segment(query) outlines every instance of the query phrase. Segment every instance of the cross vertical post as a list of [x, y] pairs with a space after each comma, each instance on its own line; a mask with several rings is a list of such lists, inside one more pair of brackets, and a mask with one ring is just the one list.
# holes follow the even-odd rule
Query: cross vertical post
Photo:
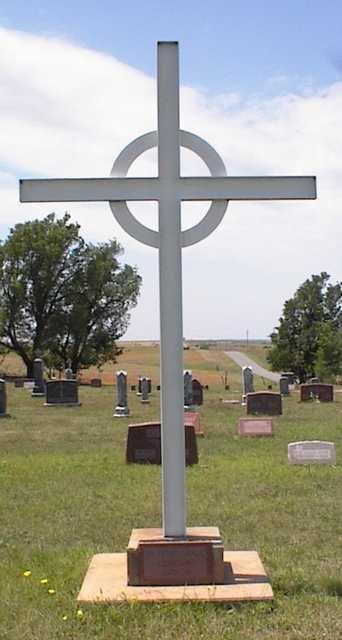
[[178, 43], [158, 43], [158, 172], [162, 194], [159, 204], [159, 282], [160, 294], [161, 428], [163, 503], [163, 526], [164, 536], [182, 537], [186, 535], [184, 411], [183, 366], [182, 291], [181, 236], [181, 203], [177, 193], [176, 184], [180, 177], [179, 110], [179, 88]]

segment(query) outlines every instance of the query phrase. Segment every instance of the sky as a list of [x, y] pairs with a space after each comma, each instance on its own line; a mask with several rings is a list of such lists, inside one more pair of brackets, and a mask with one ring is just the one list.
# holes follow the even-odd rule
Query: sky
[[[10, 228], [20, 221], [43, 217], [52, 211], [61, 216], [66, 209], [81, 226], [81, 233], [88, 241], [101, 242], [116, 236], [125, 250], [121, 260], [137, 266], [144, 282], [137, 307], [133, 310], [126, 339], [159, 339], [158, 265], [157, 251], [130, 238], [113, 218], [107, 203], [19, 204], [17, 179], [25, 177], [107, 177], [118, 154], [133, 138], [156, 128], [156, 44], [159, 39], [180, 41], [181, 127], [202, 137], [214, 147], [225, 162], [228, 175], [317, 175], [318, 196], [317, 201], [230, 203], [224, 220], [209, 238], [183, 251], [183, 334], [188, 339], [244, 338], [248, 329], [250, 339], [267, 337], [279, 320], [284, 302], [309, 275], [327, 270], [333, 281], [342, 280], [341, 250], [342, 230], [342, 5], [340, 1], [253, 1], [171, 2], [133, 1], [69, 2], [1, 0], [0, 17], [0, 238], [5, 239]], [[156, 175], [156, 155], [153, 151], [145, 153], [132, 167], [132, 175]], [[182, 205], [182, 224], [185, 229], [205, 215], [206, 203]], [[129, 205], [140, 220], [156, 229], [157, 211], [155, 203]], [[182, 153], [182, 175], [202, 175], [207, 171], [191, 151]]]

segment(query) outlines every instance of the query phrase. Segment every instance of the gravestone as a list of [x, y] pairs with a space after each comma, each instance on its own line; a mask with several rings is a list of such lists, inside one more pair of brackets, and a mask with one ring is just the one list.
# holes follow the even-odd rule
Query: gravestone
[[289, 381], [287, 376], [281, 376], [279, 382], [279, 386], [280, 394], [285, 397], [290, 395], [289, 386]]
[[127, 372], [122, 370], [117, 372], [117, 377], [116, 375], [117, 383], [117, 405], [114, 413], [114, 417], [125, 417], [129, 416], [129, 411], [127, 399]]
[[9, 415], [7, 412], [7, 398], [6, 385], [5, 380], [1, 379], [0, 380], [0, 418], [3, 417], [8, 417]]
[[249, 393], [253, 393], [254, 391], [253, 380], [253, 372], [251, 367], [249, 366], [244, 366], [242, 369], [242, 380], [243, 396], [245, 396]]
[[268, 418], [240, 418], [239, 421], [237, 431], [239, 435], [243, 437], [264, 436], [273, 436], [273, 424], [272, 419]]
[[184, 413], [184, 425], [187, 426], [193, 426], [196, 436], [204, 436], [204, 432], [200, 421], [200, 414], [197, 412], [192, 412], [188, 411]]
[[78, 397], [78, 382], [75, 380], [51, 380], [46, 382], [46, 399], [45, 406], [81, 406]]
[[[147, 422], [145, 423], [133, 424], [129, 425], [128, 430], [126, 453], [126, 462], [131, 463], [154, 464], [161, 465], [161, 431], [159, 422]], [[184, 426], [185, 434], [185, 461], [186, 465], [193, 465], [198, 463], [197, 441], [194, 426], [189, 424]]]
[[281, 375], [281, 377], [287, 377], [290, 385], [294, 385], [296, 382], [296, 377], [294, 373], [295, 372], [282, 372]]
[[316, 383], [320, 383], [320, 378], [316, 376], [317, 377], [312, 377], [309, 381], [309, 383], [313, 384]]
[[32, 391], [35, 385], [34, 380], [26, 380], [23, 385], [25, 389], [31, 390]]
[[142, 377], [139, 377], [138, 380], [138, 389], [136, 393], [137, 396], [141, 396], [141, 385]]
[[282, 415], [282, 399], [280, 394], [272, 392], [266, 391], [258, 391], [260, 392], [248, 393], [246, 397], [247, 401], [247, 414], [275, 415]]
[[145, 377], [144, 376], [141, 380], [141, 403], [145, 404], [149, 404], [150, 400], [149, 400], [150, 380]]
[[322, 402], [333, 402], [334, 398], [333, 384], [315, 383], [305, 383], [300, 386], [300, 401], [306, 401], [311, 400], [316, 398]]
[[136, 385], [131, 385], [131, 391], [134, 392], [136, 391]]
[[70, 380], [74, 379], [74, 377], [73, 370], [69, 367], [65, 369], [65, 378], [66, 380]]
[[15, 388], [23, 388], [24, 386], [24, 380], [20, 378], [16, 378], [18, 379], [15, 379], [14, 384]]
[[297, 442], [288, 443], [288, 460], [290, 464], [325, 464], [336, 465], [336, 454], [335, 445], [333, 442], [321, 441], [301, 441]]
[[193, 404], [193, 395], [192, 378], [192, 374], [191, 370], [186, 370], [183, 372], [184, 392], [184, 409], [186, 410], [191, 409], [191, 408]]
[[192, 382], [192, 395], [193, 405], [198, 406], [204, 405], [203, 404], [203, 388], [201, 384], [197, 379], [193, 379]]
[[90, 381], [90, 386], [94, 388], [101, 388], [102, 386], [102, 379], [100, 378], [92, 378]]
[[33, 364], [34, 386], [32, 390], [32, 397], [40, 397], [45, 396], [45, 387], [43, 369], [43, 362], [41, 358], [35, 358]]

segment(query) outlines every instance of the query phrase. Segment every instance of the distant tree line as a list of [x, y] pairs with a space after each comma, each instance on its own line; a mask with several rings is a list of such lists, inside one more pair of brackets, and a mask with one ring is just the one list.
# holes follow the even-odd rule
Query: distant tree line
[[0, 345], [3, 353], [10, 351], [17, 353], [26, 365], [28, 377], [32, 377], [34, 357], [41, 356], [50, 368], [62, 369], [69, 365], [74, 372], [91, 365], [101, 366], [106, 361], [115, 361], [118, 349], [115, 343], [126, 331], [130, 317], [129, 312], [136, 304], [142, 280], [134, 267], [119, 264], [118, 258], [124, 252], [117, 240], [96, 244], [88, 243], [80, 236], [79, 225], [71, 222], [67, 213], [60, 220], [51, 214], [43, 219], [18, 224], [11, 230], [7, 239], [0, 244]]
[[290, 370], [295, 373], [300, 382], [304, 382], [308, 378], [316, 376], [327, 382], [335, 382], [337, 377], [342, 376], [342, 288], [341, 283], [332, 284], [329, 276], [325, 271], [317, 275], [313, 275], [298, 288], [293, 297], [285, 302], [282, 315], [277, 326], [271, 335], [272, 346], [267, 357], [273, 371]]

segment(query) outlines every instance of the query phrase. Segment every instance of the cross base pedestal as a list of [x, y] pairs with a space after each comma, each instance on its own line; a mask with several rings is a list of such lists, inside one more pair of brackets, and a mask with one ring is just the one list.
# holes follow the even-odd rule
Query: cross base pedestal
[[133, 529], [127, 549], [127, 570], [129, 586], [171, 586], [213, 584], [223, 584], [224, 576], [223, 543], [217, 527], [189, 527], [185, 538], [163, 537], [162, 529]]
[[[154, 602], [191, 601], [236, 602], [273, 599], [273, 592], [257, 551], [223, 551], [221, 539], [217, 527], [187, 528], [187, 538], [183, 540], [173, 538], [167, 539], [162, 537], [160, 529], [143, 529], [133, 530], [126, 553], [106, 553], [93, 556], [78, 596], [78, 602], [101, 603], [132, 601]], [[158, 582], [167, 575], [177, 579], [177, 583], [159, 584], [141, 584], [141, 579], [154, 579]], [[201, 582], [189, 584], [189, 578], [204, 578], [205, 572], [210, 578], [207, 583]], [[178, 583], [178, 578], [182, 567], [185, 574], [182, 582]], [[140, 581], [138, 585], [129, 583], [132, 579]], [[218, 577], [220, 582], [213, 582], [213, 576]], [[169, 560], [174, 564], [170, 567]]]

